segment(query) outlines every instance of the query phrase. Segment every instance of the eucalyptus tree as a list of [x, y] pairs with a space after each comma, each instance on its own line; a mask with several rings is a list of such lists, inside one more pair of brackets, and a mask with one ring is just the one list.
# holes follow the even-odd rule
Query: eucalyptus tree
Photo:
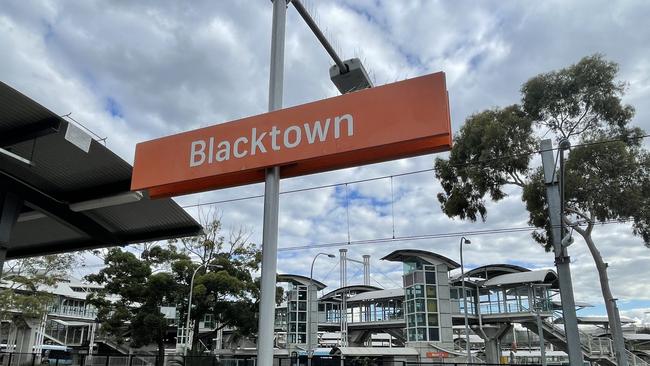
[[59, 281], [66, 280], [73, 267], [80, 261], [80, 255], [73, 253], [65, 253], [67, 254], [49, 255], [11, 260], [6, 263], [2, 279], [3, 285], [0, 289], [0, 317], [6, 317], [11, 313], [17, 313], [26, 318], [40, 318], [48, 311], [48, 307], [53, 304], [56, 298], [52, 291]]
[[[643, 146], [644, 131], [630, 125], [635, 108], [622, 102], [626, 84], [616, 80], [619, 65], [604, 59], [600, 54], [584, 58], [574, 65], [530, 78], [521, 88], [522, 102], [503, 108], [488, 109], [468, 117], [454, 140], [454, 145], [448, 159], [436, 159], [435, 171], [443, 189], [437, 196], [445, 215], [473, 221], [487, 219], [487, 200], [499, 201], [507, 196], [508, 192], [521, 192], [523, 201], [529, 214], [529, 223], [538, 229], [533, 234], [533, 239], [548, 250], [552, 249], [546, 199], [541, 167], [535, 166], [534, 154], [539, 148], [538, 142], [540, 135], [554, 138], [556, 142], [567, 140], [574, 145], [567, 158], [564, 175], [565, 211], [562, 218], [567, 230], [576, 232], [583, 238], [595, 262], [613, 337], [621, 342], [622, 336], [617, 312], [608, 280], [607, 265], [594, 241], [593, 234], [597, 224], [615, 221], [630, 223], [632, 233], [641, 237], [646, 244], [650, 243], [650, 158]], [[520, 189], [507, 191], [510, 185]]]
[[[261, 249], [249, 240], [250, 234], [243, 228], [230, 230], [227, 238], [223, 233], [221, 220], [218, 214], [211, 211], [199, 218], [204, 229], [199, 235], [171, 241], [170, 244], [186, 257], [172, 262], [172, 271], [177, 281], [184, 289], [185, 293], [189, 293], [189, 287], [192, 282], [191, 277], [197, 269], [192, 291], [193, 292], [191, 316], [193, 320], [193, 333], [192, 350], [197, 351], [199, 335], [199, 323], [208, 314], [213, 321], [212, 333], [203, 334], [206, 340], [212, 339], [214, 333], [226, 327], [232, 329], [234, 338], [254, 335], [257, 331], [257, 317], [259, 302], [259, 279], [256, 275], [261, 264]], [[189, 305], [182, 300], [182, 313], [186, 314]], [[278, 298], [281, 297], [281, 288], [277, 288], [279, 292]]]

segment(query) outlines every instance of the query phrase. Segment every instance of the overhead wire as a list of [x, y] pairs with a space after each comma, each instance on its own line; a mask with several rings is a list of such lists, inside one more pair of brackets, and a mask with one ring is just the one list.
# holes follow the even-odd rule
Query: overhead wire
[[[358, 240], [347, 242], [314, 243], [300, 246], [291, 246], [278, 248], [278, 252], [282, 252], [291, 251], [342, 246], [353, 246], [375, 244], [385, 244], [394, 242], [411, 241], [415, 241], [431, 239], [437, 239], [454, 237], [469, 236], [492, 235], [497, 234], [523, 232], [539, 230], [542, 228], [527, 226], [525, 227], [517, 227], [503, 228], [480, 230], [453, 232], [435, 233], [405, 236], [377, 238]], [[596, 223], [598, 225], [604, 225], [624, 223], [634, 221], [631, 219], [625, 220], [614, 220]]]
[[[344, 185], [356, 184], [392, 178], [419, 174], [434, 171], [434, 167], [428, 168], [367, 178], [343, 182], [326, 184], [281, 191], [280, 195], [296, 193], [322, 189], [329, 188], [335, 188]], [[550, 149], [540, 149], [524, 153], [509, 155], [488, 159], [474, 161], [458, 164], [452, 164], [451, 167], [461, 167], [466, 166], [479, 165], [501, 160], [519, 158], [540, 153], [546, 151], [554, 151], [559, 149], [559, 147], [554, 147]], [[183, 208], [191, 208], [209, 205], [221, 204], [253, 199], [260, 198], [264, 198], [263, 194], [252, 195], [233, 198], [186, 205], [180, 206]], [[624, 141], [623, 139], [610, 139], [601, 141], [577, 144], [572, 146], [573, 148]], [[638, 136], [629, 138], [629, 140], [634, 140], [648, 138], [650, 134]]]
[[[286, 194], [315, 190], [319, 189], [340, 187], [341, 185], [345, 185], [346, 206], [348, 230], [348, 234], [347, 241], [332, 242], [326, 243], [315, 243], [299, 246], [282, 247], [278, 248], [278, 252], [285, 251], [305, 250], [309, 249], [341, 246], [348, 245], [360, 245], [390, 243], [400, 241], [412, 241], [456, 237], [468, 235], [474, 236], [521, 232], [540, 230], [540, 228], [528, 226], [524, 227], [513, 227], [470, 231], [439, 233], [434, 233], [419, 235], [397, 236], [393, 233], [392, 237], [377, 238], [358, 240], [351, 240], [349, 228], [349, 218], [348, 185], [385, 179], [391, 179], [391, 184], [394, 177], [399, 177], [434, 171], [434, 167], [406, 172], [337, 183], [288, 190], [279, 193]], [[484, 164], [495, 161], [523, 157], [547, 151], [554, 151], [559, 149], [559, 147], [554, 147], [550, 149], [540, 149], [524, 153], [511, 155], [451, 165], [457, 167]], [[218, 201], [214, 201], [190, 205], [182, 206], [183, 208], [196, 207], [244, 200], [263, 197], [263, 195], [255, 195]], [[577, 144], [572, 147], [573, 148], [625, 141], [623, 139], [612, 139], [600, 141]], [[631, 137], [629, 140], [634, 140], [648, 138], [649, 134]], [[616, 220], [611, 222], [604, 222], [599, 224], [623, 223], [630, 220]]]

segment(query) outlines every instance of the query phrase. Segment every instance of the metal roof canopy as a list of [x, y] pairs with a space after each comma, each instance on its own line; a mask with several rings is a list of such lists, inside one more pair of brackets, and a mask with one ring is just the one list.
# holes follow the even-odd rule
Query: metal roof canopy
[[0, 250], [8, 259], [166, 239], [199, 234], [201, 227], [193, 218], [171, 199], [150, 200], [146, 193], [130, 192], [132, 166], [77, 127], [4, 83], [0, 82], [0, 219]]
[[328, 286], [323, 283], [314, 279], [309, 280], [311, 279], [305, 276], [293, 274], [278, 274], [276, 278], [276, 282], [284, 282], [302, 285], [308, 286], [312, 283], [316, 286], [318, 290], [321, 290]]
[[436, 264], [437, 262], [441, 262], [446, 264], [450, 270], [460, 268], [460, 264], [453, 260], [449, 258], [433, 252], [421, 250], [413, 249], [399, 249], [401, 250], [396, 250], [380, 259], [385, 260], [397, 262], [404, 262], [408, 261], [412, 258], [417, 258], [425, 261], [431, 264]]

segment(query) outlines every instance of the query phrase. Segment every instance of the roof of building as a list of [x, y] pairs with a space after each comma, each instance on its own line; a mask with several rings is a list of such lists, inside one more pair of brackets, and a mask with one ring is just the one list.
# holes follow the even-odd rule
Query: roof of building
[[393, 347], [391, 348], [383, 347], [332, 347], [330, 354], [333, 355], [349, 357], [352, 356], [418, 356], [419, 354], [415, 348], [407, 347]]
[[[471, 334], [469, 336], [470, 343], [484, 343], [484, 341], [479, 335]], [[467, 337], [467, 336], [463, 334], [464, 335], [454, 335], [453, 339], [456, 341], [457, 340], [466, 341]]]
[[[65, 280], [56, 282], [53, 286], [43, 286], [37, 290], [67, 298], [81, 300], [85, 300], [87, 297], [93, 290], [102, 289], [103, 285], [87, 283], [73, 276], [68, 276]], [[0, 288], [10, 288], [8, 287], [16, 288], [16, 284], [7, 280], [5, 276], [0, 282]], [[118, 298], [116, 295], [112, 295], [108, 295], [109, 300], [114, 300]]]
[[627, 340], [636, 341], [650, 341], [650, 334], [638, 333], [623, 333], [623, 337]]
[[351, 285], [336, 289], [322, 296], [320, 300], [332, 299], [339, 295], [343, 293], [348, 293], [352, 295], [365, 292], [381, 290], [380, 288], [375, 286], [369, 285]]
[[534, 283], [545, 283], [553, 285], [557, 283], [557, 275], [554, 271], [546, 269], [541, 270], [537, 270], [522, 272], [505, 274], [488, 279], [483, 284], [484, 287], [489, 287], [504, 286]]
[[[608, 324], [609, 320], [607, 316], [577, 316], [577, 320], [579, 324], [584, 324], [601, 325]], [[628, 317], [624, 316], [620, 316], [620, 323], [634, 323], [635, 321]]]
[[396, 250], [380, 259], [384, 260], [401, 262], [405, 262], [409, 258], [418, 258], [427, 262], [431, 264], [435, 264], [439, 262], [447, 264], [449, 270], [455, 269], [460, 267], [460, 264], [449, 258], [436, 253], [431, 252], [422, 250], [410, 249], [404, 249], [400, 250]]
[[130, 192], [132, 166], [78, 127], [0, 81], [0, 176], [0, 186], [17, 196], [24, 203], [7, 245], [7, 258], [12, 258], [101, 247], [124, 245], [132, 243], [195, 235], [200, 232], [201, 227], [190, 215], [171, 199], [150, 200], [146, 192]]
[[[577, 308], [584, 308], [589, 307], [593, 307], [595, 306], [591, 304], [583, 301], [575, 301], [574, 303]], [[551, 302], [554, 307], [557, 308], [561, 309], [562, 305], [561, 301], [559, 300], [552, 300]]]
[[[531, 270], [517, 265], [511, 264], [491, 264], [489, 265], [481, 266], [465, 272], [466, 279], [467, 278], [475, 277], [480, 278], [487, 279], [505, 274], [512, 273], [527, 272]], [[460, 277], [459, 273], [456, 277]]]
[[305, 276], [293, 274], [278, 274], [276, 278], [277, 278], [277, 282], [290, 282], [296, 284], [308, 286], [311, 282], [316, 286], [318, 290], [321, 290], [328, 286], [323, 283], [314, 279], [309, 280], [311, 279]]
[[386, 289], [374, 291], [361, 292], [347, 299], [348, 303], [358, 301], [363, 301], [384, 299], [399, 298], [404, 298], [405, 293], [403, 288], [395, 288], [391, 289]]

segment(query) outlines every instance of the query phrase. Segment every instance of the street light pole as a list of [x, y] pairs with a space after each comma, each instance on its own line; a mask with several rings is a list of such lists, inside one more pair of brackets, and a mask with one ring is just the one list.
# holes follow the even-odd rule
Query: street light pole
[[[316, 259], [321, 255], [325, 255], [330, 258], [335, 258], [335, 255], [321, 252], [317, 254], [313, 259], [311, 266], [310, 272], [309, 287], [307, 293], [308, 312], [307, 313], [308, 328], [307, 339], [308, 365], [311, 366], [312, 357], [313, 351], [313, 341], [312, 336], [313, 330], [312, 317], [313, 307], [311, 295], [312, 295], [312, 288], [314, 287], [313, 278], [313, 270]], [[317, 327], [316, 330], [317, 333]]]
[[463, 244], [471, 244], [471, 241], [463, 236], [460, 240], [460, 250], [461, 272], [461, 276], [462, 292], [464, 307], [464, 322], [466, 337], [466, 343], [467, 363], [471, 362], [470, 337], [468, 321], [467, 304], [466, 292], [465, 287], [465, 278], [463, 256]]
[[185, 333], [184, 356], [187, 356], [188, 347], [190, 339], [189, 338], [190, 334], [189, 329], [190, 331], [190, 320], [192, 301], [193, 289], [193, 285], [195, 277], [197, 273], [202, 267], [219, 268], [222, 266], [201, 264], [195, 270], [191, 278], [189, 295], [188, 300], [188, 306], [186, 324]]

